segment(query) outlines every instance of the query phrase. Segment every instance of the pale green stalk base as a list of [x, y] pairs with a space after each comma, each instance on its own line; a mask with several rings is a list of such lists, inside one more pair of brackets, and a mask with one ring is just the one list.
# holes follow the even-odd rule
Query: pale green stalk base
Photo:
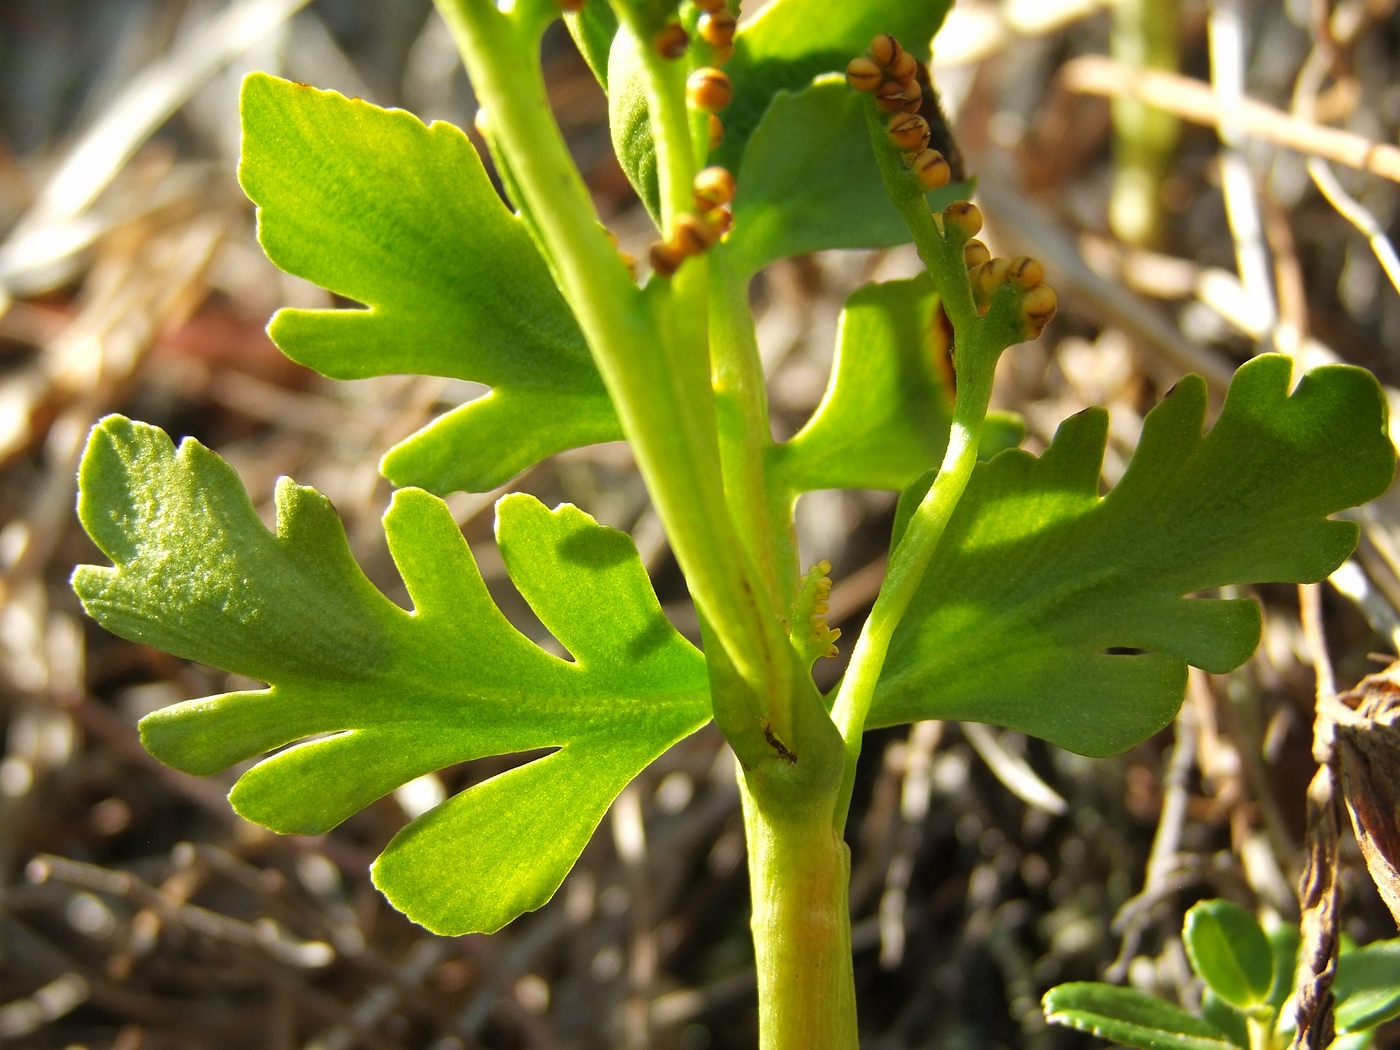
[[849, 850], [828, 817], [819, 811], [797, 818], [760, 808], [747, 786], [742, 784], [752, 900], [752, 931], [755, 946], [760, 1010], [760, 1050], [857, 1050], [858, 1041], [848, 902]]

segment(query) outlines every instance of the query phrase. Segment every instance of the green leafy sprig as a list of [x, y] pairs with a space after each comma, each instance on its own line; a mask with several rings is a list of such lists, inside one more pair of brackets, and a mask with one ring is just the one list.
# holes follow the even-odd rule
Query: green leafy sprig
[[[1295, 1023], [1288, 1005], [1299, 942], [1297, 927], [1277, 921], [1267, 934], [1250, 912], [1224, 899], [1199, 902], [1187, 913], [1182, 936], [1190, 965], [1205, 987], [1199, 1016], [1173, 1004], [1134, 989], [1094, 982], [1069, 983], [1052, 988], [1043, 999], [1047, 1021], [1088, 1032], [1119, 1045], [1150, 1050], [1283, 1050], [1291, 1040]], [[1360, 947], [1344, 942], [1333, 987], [1336, 1002], [1334, 1050], [1361, 1050], [1371, 1044], [1377, 1027], [1400, 1015], [1400, 940], [1387, 940]]]

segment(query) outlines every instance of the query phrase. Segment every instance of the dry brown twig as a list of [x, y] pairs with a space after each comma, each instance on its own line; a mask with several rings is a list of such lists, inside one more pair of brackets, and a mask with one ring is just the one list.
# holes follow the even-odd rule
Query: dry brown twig
[[1316, 715], [1314, 724], [1313, 757], [1319, 766], [1307, 790], [1305, 865], [1299, 888], [1301, 912], [1301, 940], [1293, 993], [1296, 1027], [1290, 1050], [1320, 1050], [1331, 1043], [1334, 1029], [1332, 984], [1335, 977], [1338, 954], [1338, 915], [1340, 900], [1338, 871], [1339, 816], [1333, 771], [1333, 706], [1335, 695], [1335, 682], [1322, 623], [1320, 586], [1315, 584], [1298, 587], [1304, 636], [1316, 676]]
[[1306, 154], [1315, 155], [1400, 182], [1400, 148], [1374, 141], [1352, 133], [1320, 125], [1251, 99], [1241, 99], [1237, 106], [1224, 107], [1209, 85], [1186, 76], [1137, 69], [1101, 56], [1083, 56], [1066, 63], [1061, 73], [1063, 83], [1072, 90], [1106, 96], [1128, 94], [1186, 120], [1206, 126], [1232, 125], [1244, 134], [1261, 138]]
[[[1317, 21], [1328, 30], [1309, 55], [1296, 79], [1292, 105], [1294, 114], [1309, 121], [1316, 115], [1318, 95], [1328, 74], [1336, 70], [1341, 60], [1339, 48], [1352, 45], [1373, 16], [1366, 4], [1351, 3], [1340, 6], [1331, 19], [1322, 16]], [[1309, 158], [1307, 169], [1315, 185], [1336, 211], [1362, 233], [1393, 286], [1400, 292], [1400, 259], [1377, 219], [1345, 189], [1326, 161], [1320, 155]]]

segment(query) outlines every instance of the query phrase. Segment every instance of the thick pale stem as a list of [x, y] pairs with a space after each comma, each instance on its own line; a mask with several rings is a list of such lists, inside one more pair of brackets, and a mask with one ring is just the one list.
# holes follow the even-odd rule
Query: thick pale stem
[[824, 811], [808, 811], [795, 820], [761, 807], [745, 789], [745, 815], [753, 905], [752, 928], [756, 953], [760, 1018], [760, 1050], [857, 1050], [858, 1044], [848, 905], [849, 850]]
[[[703, 335], [705, 311], [680, 311], [667, 288], [639, 291], [603, 233], [590, 198], [550, 110], [539, 65], [537, 27], [521, 27], [487, 0], [439, 0], [439, 7], [454, 36], [526, 206], [537, 227], [556, 277], [584, 332], [691, 591], [742, 678], [758, 698], [781, 706], [790, 691], [790, 661], [773, 640], [786, 644], [725, 506], [713, 405], [707, 382], [695, 383], [692, 372], [708, 372]], [[689, 139], [683, 123], [672, 144], [682, 173], [688, 169]], [[699, 343], [700, 353], [694, 356], [677, 343]], [[679, 297], [704, 299], [704, 293], [682, 290]]]
[[733, 270], [722, 245], [712, 250], [710, 324], [713, 379], [726, 496], [743, 539], [778, 609], [786, 609], [794, 599], [798, 570], [789, 501], [785, 505], [770, 498], [765, 453], [773, 445], [762, 366], [747, 293], [747, 280]]

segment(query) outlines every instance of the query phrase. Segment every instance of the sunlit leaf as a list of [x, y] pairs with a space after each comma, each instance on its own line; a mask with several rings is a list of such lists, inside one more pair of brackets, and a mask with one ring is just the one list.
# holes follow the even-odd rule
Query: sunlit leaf
[[414, 607], [409, 613], [375, 590], [353, 561], [341, 523], [325, 497], [283, 478], [277, 490], [277, 532], [265, 529], [231, 467], [193, 440], [174, 447], [163, 431], [113, 416], [93, 430], [81, 467], [79, 517], [114, 567], [81, 566], [72, 581], [89, 614], [117, 634], [268, 683], [270, 688], [192, 700], [151, 714], [141, 722], [143, 743], [163, 762], [200, 775], [276, 750], [240, 777], [230, 797], [239, 814], [282, 833], [318, 834], [419, 775], [483, 756], [555, 749], [548, 755], [464, 791], [405, 827], [374, 865], [375, 881], [396, 906], [437, 933], [490, 931], [550, 899], [618, 791], [656, 756], [709, 718], [707, 677], [702, 657], [666, 621], [630, 539], [568, 505], [551, 512], [531, 497], [512, 494], [498, 504], [497, 539], [510, 579], [573, 660], [551, 656], [517, 631], [496, 608], [447, 506], [423, 490], [400, 490], [384, 519], [388, 544]]
[[336, 379], [409, 372], [477, 381], [493, 387], [490, 394], [459, 408], [388, 453], [383, 468], [392, 481], [437, 491], [489, 490], [554, 451], [621, 437], [620, 429], [582, 334], [522, 221], [502, 203], [470, 142], [459, 129], [439, 121], [427, 127], [413, 116], [255, 72], [245, 80], [242, 94], [243, 152], [238, 177], [258, 209], [260, 243], [277, 266], [367, 307], [335, 310], [281, 309], [268, 331], [288, 356]]
[[1057, 986], [1044, 995], [1043, 1006], [1047, 1021], [1090, 1033], [1114, 1043], [1150, 1050], [1236, 1050], [1228, 1036], [1214, 1026], [1174, 1005], [1132, 989], [1091, 982], [1077, 982]]
[[[1199, 377], [1187, 377], [1149, 414], [1129, 470], [1107, 496], [1100, 496], [1099, 477], [1107, 430], [1106, 413], [1092, 408], [1065, 421], [1042, 457], [1010, 451], [979, 466], [893, 639], [868, 726], [937, 718], [973, 720], [1008, 726], [1089, 755], [1116, 754], [1170, 722], [1183, 694], [1188, 663], [1219, 674], [1247, 660], [1259, 639], [1260, 613], [1254, 601], [1188, 597], [1225, 584], [1316, 581], [1326, 577], [1355, 547], [1357, 526], [1328, 516], [1384, 492], [1394, 472], [1394, 453], [1385, 432], [1385, 405], [1374, 377], [1361, 369], [1334, 365], [1309, 372], [1290, 396], [1290, 360], [1277, 355], [1255, 358], [1237, 372], [1218, 421], [1203, 435], [1207, 391]], [[923, 495], [916, 485], [901, 500], [903, 519]]]
[[1341, 951], [1333, 991], [1337, 1001], [1336, 1028], [1340, 1034], [1365, 1031], [1400, 1015], [1400, 939], [1374, 942], [1363, 947]]
[[1218, 996], [1235, 1007], [1245, 1010], [1265, 1004], [1274, 984], [1273, 952], [1266, 935], [1252, 914], [1230, 901], [1215, 899], [1197, 903], [1187, 913], [1183, 929], [1183, 942], [1193, 969]]

